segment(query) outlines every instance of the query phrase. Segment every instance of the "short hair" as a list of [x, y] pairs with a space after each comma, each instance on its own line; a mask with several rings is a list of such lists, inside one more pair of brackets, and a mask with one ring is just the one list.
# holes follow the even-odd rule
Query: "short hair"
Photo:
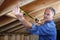
[[49, 9], [54, 12], [54, 16], [55, 14], [55, 9], [51, 7], [49, 7], [45, 9]]

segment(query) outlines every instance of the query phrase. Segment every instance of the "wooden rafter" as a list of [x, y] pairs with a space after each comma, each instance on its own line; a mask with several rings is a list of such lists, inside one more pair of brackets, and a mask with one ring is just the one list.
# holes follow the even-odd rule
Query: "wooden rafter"
[[[4, 2], [0, 7], [0, 16], [1, 16], [12, 10], [12, 7], [13, 9], [16, 5], [20, 5], [22, 6], [32, 2], [33, 1], [35, 0], [5, 0]], [[10, 4], [10, 2], [11, 2], [11, 3]], [[22, 3], [23, 4], [21, 4], [21, 3]]]
[[18, 19], [15, 19], [11, 17], [6, 16], [2, 16], [1, 18], [0, 16], [0, 27], [1, 27], [10, 23], [17, 20]]
[[16, 21], [14, 22], [7, 25], [6, 24], [4, 28], [4, 25], [0, 30], [0, 32], [6, 31], [6, 30], [10, 29], [19, 25], [20, 25], [22, 24], [18, 21]]

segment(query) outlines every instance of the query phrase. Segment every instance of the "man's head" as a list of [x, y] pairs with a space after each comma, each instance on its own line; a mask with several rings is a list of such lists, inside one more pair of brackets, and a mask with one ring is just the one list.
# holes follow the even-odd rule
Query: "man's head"
[[45, 9], [44, 16], [44, 20], [47, 21], [53, 20], [54, 14], [55, 16], [55, 10], [51, 7], [49, 7]]

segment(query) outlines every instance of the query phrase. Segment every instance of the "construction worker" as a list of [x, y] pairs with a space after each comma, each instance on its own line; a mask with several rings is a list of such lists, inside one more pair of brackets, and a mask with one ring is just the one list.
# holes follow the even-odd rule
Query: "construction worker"
[[56, 40], [56, 34], [57, 36], [56, 30], [56, 26], [54, 22], [53, 18], [55, 14], [55, 10], [51, 7], [46, 8], [44, 14], [44, 20], [45, 20], [44, 24], [40, 25], [39, 26], [33, 23], [28, 22], [23, 16], [23, 13], [21, 13], [19, 7], [15, 7], [13, 11], [13, 13], [21, 23], [25, 26], [26, 30], [30, 32], [31, 34], [35, 34], [39, 35], [39, 40]]

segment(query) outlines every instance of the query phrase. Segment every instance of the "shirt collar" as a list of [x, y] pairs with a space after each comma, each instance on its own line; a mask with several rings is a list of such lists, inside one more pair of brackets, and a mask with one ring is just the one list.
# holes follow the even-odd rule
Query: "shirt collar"
[[45, 21], [45, 23], [55, 22], [53, 21], [55, 20], [51, 20], [49, 21]]

